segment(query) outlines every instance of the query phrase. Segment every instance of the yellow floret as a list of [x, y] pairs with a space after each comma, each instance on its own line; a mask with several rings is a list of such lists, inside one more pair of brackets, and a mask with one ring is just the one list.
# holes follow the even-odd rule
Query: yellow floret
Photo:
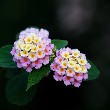
[[80, 58], [82, 59], [78, 59], [78, 63], [81, 65], [86, 65], [87, 63], [86, 59]]
[[34, 38], [33, 42], [38, 43], [42, 40], [41, 39], [40, 37], [34, 37]]
[[73, 61], [75, 59], [71, 57], [70, 56], [69, 61]]
[[78, 64], [77, 63], [74, 67], [74, 71], [78, 73], [82, 72], [80, 71], [82, 70], [80, 65]]
[[20, 46], [21, 50], [24, 50], [26, 45], [27, 44], [22, 43]]
[[87, 73], [87, 68], [84, 66], [82, 66], [81, 69], [81, 73]]
[[21, 57], [21, 55], [19, 51], [17, 51], [15, 55], [16, 59], [17, 58]]
[[74, 67], [76, 63], [77, 62], [72, 61], [68, 61], [68, 67], [70, 68], [74, 68]]
[[22, 40], [18, 40], [15, 44], [16, 49], [20, 50], [20, 45], [24, 42]]
[[37, 52], [39, 49], [39, 47], [35, 45], [32, 45], [31, 50], [31, 52]]
[[34, 39], [36, 36], [36, 34], [34, 33], [30, 33], [30, 37], [34, 40]]
[[80, 56], [80, 51], [77, 49], [75, 49], [74, 51], [73, 49], [72, 56], [77, 58], [78, 57]]
[[43, 45], [41, 44], [36, 45], [38, 46], [39, 50], [43, 50]]
[[37, 54], [38, 59], [39, 58], [43, 58], [44, 57], [44, 53], [42, 51], [38, 51]]
[[25, 43], [32, 43], [32, 38], [29, 36], [24, 39], [25, 41]]
[[25, 51], [22, 51], [20, 52], [21, 56], [25, 57], [28, 56], [28, 52], [24, 50]]
[[67, 70], [67, 76], [73, 77], [73, 76], [75, 73], [73, 69], [69, 68]]
[[61, 61], [61, 64], [62, 68], [67, 68], [67, 61]]
[[28, 56], [28, 57], [30, 60], [31, 61], [36, 61], [37, 60], [37, 56], [36, 53], [30, 53]]
[[29, 51], [31, 48], [32, 44], [26, 44], [25, 49], [27, 51]]
[[63, 51], [65, 52], [61, 52], [63, 53], [61, 54], [63, 58], [67, 58], [66, 59], [70, 57], [69, 54], [69, 52], [67, 51]]

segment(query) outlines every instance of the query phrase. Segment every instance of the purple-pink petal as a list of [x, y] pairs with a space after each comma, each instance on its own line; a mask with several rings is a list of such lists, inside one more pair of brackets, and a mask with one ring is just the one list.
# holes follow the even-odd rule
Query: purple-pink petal
[[78, 82], [74, 82], [74, 86], [78, 88], [79, 88], [81, 84]]
[[91, 68], [91, 65], [88, 63], [87, 62], [86, 68], [89, 69]]
[[83, 77], [85, 80], [88, 79], [88, 74], [86, 73], [84, 73]]

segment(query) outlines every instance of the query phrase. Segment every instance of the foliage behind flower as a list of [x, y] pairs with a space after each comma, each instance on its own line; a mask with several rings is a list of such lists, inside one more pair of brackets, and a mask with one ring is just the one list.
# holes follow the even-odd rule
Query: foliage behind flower
[[31, 72], [32, 70], [32, 68], [39, 69], [42, 65], [43, 64], [45, 65], [49, 63], [50, 59], [50, 54], [51, 56], [53, 52], [52, 51], [54, 47], [55, 46], [51, 43], [51, 39], [47, 38], [49, 37], [49, 32], [47, 30], [41, 29], [40, 30], [35, 28], [27, 28], [27, 29], [21, 32], [20, 33], [19, 38], [16, 42], [15, 40], [14, 46], [11, 52], [9, 53], [11, 53], [13, 57], [13, 61], [16, 62], [17, 62], [17, 66], [18, 68], [22, 68], [26, 69], [27, 72]]
[[84, 80], [88, 79], [88, 68], [89, 70], [91, 66], [87, 61], [85, 54], [79, 53], [81, 52], [77, 49], [64, 48], [59, 50], [56, 53], [56, 57], [50, 67], [51, 67], [52, 70], [55, 71], [54, 74], [54, 76], [53, 76], [56, 81], [61, 81], [63, 80], [65, 85], [68, 86], [66, 85], [71, 85], [71, 84], [75, 86], [75, 87], [79, 87], [81, 82], [82, 82], [83, 78]]

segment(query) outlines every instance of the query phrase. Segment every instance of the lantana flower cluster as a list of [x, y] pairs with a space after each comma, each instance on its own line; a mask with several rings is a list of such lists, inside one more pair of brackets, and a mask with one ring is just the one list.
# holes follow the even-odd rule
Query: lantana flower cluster
[[68, 48], [62, 48], [64, 49], [57, 50], [56, 55], [56, 56], [53, 62], [50, 66], [53, 71], [54, 71], [54, 75], [53, 76], [56, 81], [64, 81], [64, 83], [66, 86], [69, 85], [74, 85], [75, 87], [79, 87], [81, 84], [82, 80], [84, 80], [88, 79], [88, 68], [89, 70], [91, 66], [88, 62], [86, 58], [85, 54], [79, 53], [81, 52], [77, 49], [71, 49], [67, 47]]
[[41, 30], [34, 28], [27, 28], [27, 29], [21, 32], [20, 31], [19, 38], [18, 40], [14, 42], [14, 46], [11, 52], [9, 53], [11, 53], [13, 57], [13, 61], [16, 62], [17, 62], [17, 66], [18, 68], [22, 68], [26, 69], [27, 72], [31, 72], [33, 68], [37, 69], [41, 68], [42, 65], [45, 65], [49, 63], [51, 54], [52, 54], [52, 49], [53, 51], [54, 46], [51, 42], [51, 39], [47, 38], [49, 37], [49, 33], [48, 31], [44, 29], [39, 29]]

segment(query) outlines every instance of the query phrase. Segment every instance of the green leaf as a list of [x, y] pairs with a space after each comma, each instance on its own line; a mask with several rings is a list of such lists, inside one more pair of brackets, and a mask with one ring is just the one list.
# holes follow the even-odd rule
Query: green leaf
[[58, 40], [54, 39], [53, 41], [52, 39], [52, 43], [57, 47], [55, 48], [60, 49], [66, 47], [68, 45], [68, 41], [66, 40]]
[[27, 90], [32, 86], [39, 82], [45, 75], [46, 77], [46, 74], [50, 72], [50, 66], [48, 65], [44, 65], [46, 66], [43, 66], [39, 69], [31, 72], [30, 74], [29, 72], [28, 79]]
[[26, 73], [21, 73], [21, 74], [14, 77], [10, 80], [9, 81], [7, 84], [6, 89], [6, 95], [9, 102], [13, 104], [21, 105], [25, 105], [29, 103], [33, 98], [36, 92], [36, 87], [34, 86], [30, 89], [27, 91], [26, 92], [27, 84], [28, 74]]
[[12, 69], [7, 69], [6, 76], [5, 74], [6, 78], [11, 79], [11, 78], [16, 76], [20, 74], [21, 72], [21, 70], [16, 68]]
[[86, 80], [93, 80], [97, 78], [98, 78], [98, 76], [100, 73], [98, 69], [92, 62], [88, 60], [88, 63], [90, 63], [91, 67], [88, 71], [88, 79]]
[[16, 63], [11, 59], [13, 59], [11, 54], [10, 53], [11, 49], [12, 51], [12, 45], [9, 45], [5, 46], [1, 48], [0, 49], [0, 65], [1, 67], [10, 68], [17, 68]]

